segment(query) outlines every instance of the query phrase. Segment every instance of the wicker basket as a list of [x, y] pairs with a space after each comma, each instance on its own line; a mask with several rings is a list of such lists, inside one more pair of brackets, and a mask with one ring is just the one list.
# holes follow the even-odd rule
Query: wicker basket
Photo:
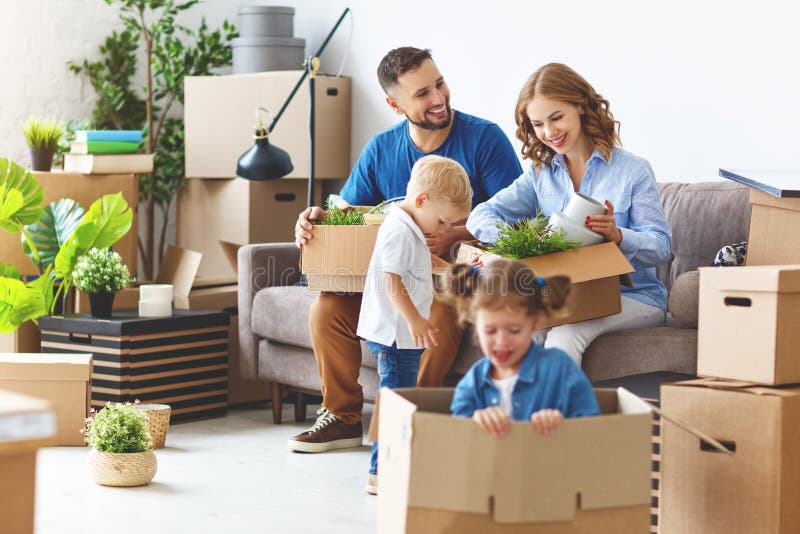
[[136, 404], [135, 408], [144, 412], [148, 420], [148, 430], [151, 436], [153, 449], [160, 449], [164, 447], [170, 418], [171, 409], [169, 405], [159, 404]]
[[100, 485], [122, 487], [140, 486], [148, 484], [153, 478], [156, 472], [157, 464], [155, 453], [151, 450], [134, 453], [122, 453], [100, 452], [93, 448], [89, 452], [88, 459], [89, 469], [93, 480]]

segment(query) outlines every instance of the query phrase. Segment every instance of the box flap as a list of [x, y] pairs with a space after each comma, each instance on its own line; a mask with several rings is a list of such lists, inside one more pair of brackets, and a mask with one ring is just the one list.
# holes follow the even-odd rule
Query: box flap
[[759, 266], [717, 267], [699, 267], [701, 286], [711, 286], [721, 291], [738, 291], [745, 292], [749, 291], [787, 293], [795, 293], [800, 292], [800, 263], [791, 265]]
[[176, 297], [185, 297], [189, 295], [202, 259], [202, 254], [198, 252], [170, 245], [168, 247], [159, 269], [155, 282], [159, 284], [173, 284], [173, 292]]
[[[520, 261], [532, 268], [538, 276], [569, 275], [573, 284], [612, 276], [625, 275], [635, 271], [617, 245], [609, 242], [581, 248], [529, 258], [525, 258]], [[496, 256], [469, 243], [461, 243], [456, 261], [469, 263], [474, 257]]]
[[218, 240], [220, 245], [226, 258], [232, 267], [235, 274], [238, 274], [238, 251], [243, 245], [222, 240]]
[[768, 193], [777, 197], [800, 197], [800, 172], [794, 171], [750, 170], [742, 170], [736, 169], [728, 170], [719, 168], [719, 175], [723, 177], [731, 180]]
[[703, 387], [711, 389], [728, 390], [765, 396], [788, 397], [800, 396], [800, 385], [794, 384], [783, 386], [772, 386], [768, 387], [750, 382], [712, 378], [701, 378], [693, 380], [683, 381], [671, 384], [666, 384], [661, 387]]
[[92, 354], [61, 354], [51, 353], [33, 354], [14, 353], [10, 354], [0, 354], [0, 388], [2, 388], [2, 380], [49, 380], [62, 381], [67, 380], [90, 381], [92, 372]]
[[312, 231], [314, 237], [302, 247], [301, 260], [301, 268], [303, 273], [309, 275], [352, 275], [361, 276], [366, 275], [374, 246], [380, 226], [366, 225], [341, 226], [315, 225]]

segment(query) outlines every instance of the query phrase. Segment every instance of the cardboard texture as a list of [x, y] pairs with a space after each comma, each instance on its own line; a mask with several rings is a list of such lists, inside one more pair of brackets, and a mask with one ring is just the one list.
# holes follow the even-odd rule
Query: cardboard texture
[[[238, 158], [252, 146], [256, 109], [262, 106], [276, 115], [304, 72], [299, 70], [216, 76], [185, 77], [184, 113], [186, 157], [186, 177], [191, 178], [234, 178]], [[315, 85], [315, 175], [320, 178], [347, 178], [350, 170], [350, 148], [351, 82], [349, 78], [318, 74]], [[307, 178], [309, 174], [310, 139], [309, 134], [310, 99], [308, 86], [306, 81], [284, 112], [274, 130], [269, 135], [270, 143], [288, 152], [295, 168], [287, 178]], [[264, 116], [260, 120], [273, 120]]]
[[341, 292], [362, 292], [363, 290], [370, 261], [380, 225], [345, 226], [315, 225], [313, 231], [313, 237], [301, 250], [301, 271], [307, 275], [309, 290]]
[[[627, 275], [635, 270], [614, 243], [604, 243], [596, 245], [519, 260], [532, 269], [538, 276], [569, 275], [572, 283], [566, 307], [557, 315], [542, 318], [540, 327], [545, 328], [612, 315], [621, 312], [620, 283], [630, 284]], [[481, 258], [485, 262], [497, 256], [469, 243], [462, 243], [457, 254], [457, 262], [469, 263], [476, 258]]]
[[795, 532], [800, 522], [800, 458], [797, 452], [800, 447], [800, 387], [782, 388], [768, 388], [739, 383], [705, 379], [663, 386], [661, 398], [663, 410], [714, 437], [734, 450], [733, 455], [720, 454], [696, 437], [667, 422], [662, 425], [662, 461], [661, 468], [660, 531], [666, 534], [701, 532], [705, 534], [740, 532], [776, 533]]
[[41, 336], [37, 325], [31, 321], [27, 321], [20, 326], [16, 331], [0, 333], [0, 354], [5, 353], [34, 353], [40, 351]]
[[[198, 251], [203, 254], [203, 260], [197, 275], [203, 277], [229, 276], [235, 274], [220, 240], [240, 246], [251, 243], [290, 242], [294, 240], [294, 228], [298, 215], [307, 207], [307, 181], [282, 179], [273, 181], [257, 182], [237, 178], [232, 180], [187, 180], [179, 192], [177, 201], [176, 244], [180, 247]], [[321, 205], [321, 184], [317, 184], [315, 204]], [[235, 158], [232, 165], [235, 169]]]
[[85, 446], [84, 438], [80, 431], [86, 418], [89, 414], [92, 370], [92, 354], [0, 354], [0, 389], [40, 398], [49, 402], [57, 417], [57, 430], [55, 441], [57, 445], [74, 446]]
[[[73, 198], [86, 209], [95, 201], [105, 194], [122, 192], [124, 198], [133, 210], [132, 229], [138, 228], [137, 206], [138, 202], [138, 179], [135, 174], [91, 175], [56, 172], [33, 172], [34, 176], [44, 191], [44, 206], [63, 198]], [[0, 234], [0, 257], [3, 263], [9, 263], [15, 266], [22, 275], [39, 275], [38, 270], [23, 252], [19, 234], [11, 234], [2, 230]], [[132, 274], [137, 272], [138, 253], [136, 232], [132, 230], [120, 239], [113, 247], [120, 255]]]
[[754, 266], [730, 268], [700, 268], [697, 375], [734, 379], [773, 385], [800, 382], [800, 360], [797, 356], [800, 337], [800, 265]]
[[379, 428], [379, 460], [378, 533], [456, 532], [473, 533], [543, 532], [550, 533], [601, 532], [646, 532], [649, 527], [651, 432], [651, 414], [640, 400], [633, 413], [623, 414], [616, 390], [596, 390], [603, 416], [566, 420], [555, 435], [543, 436], [535, 432], [529, 423], [513, 423], [509, 434], [498, 440], [480, 429], [471, 419], [453, 418], [448, 413], [453, 390], [444, 388], [381, 390], [377, 419]]
[[12, 454], [0, 454], [0, 508], [0, 534], [34, 534], [34, 522], [36, 449]]
[[747, 266], [794, 264], [800, 263], [800, 233], [795, 231], [788, 231], [800, 227], [800, 198], [780, 198], [753, 188], [750, 192], [751, 213], [746, 260]]

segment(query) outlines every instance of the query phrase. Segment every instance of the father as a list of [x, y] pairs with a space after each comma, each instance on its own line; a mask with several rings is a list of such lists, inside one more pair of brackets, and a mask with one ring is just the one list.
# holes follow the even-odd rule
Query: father
[[[485, 201], [510, 184], [521, 174], [521, 166], [508, 139], [496, 124], [451, 109], [449, 88], [427, 49], [404, 47], [389, 51], [381, 61], [377, 71], [379, 83], [385, 92], [388, 105], [406, 120], [370, 138], [340, 194], [349, 205], [375, 205], [385, 200], [405, 195], [413, 164], [424, 155], [433, 154], [453, 158], [467, 170], [473, 190], [473, 207]], [[323, 403], [313, 427], [289, 440], [289, 449], [306, 453], [361, 446], [363, 394], [358, 380], [362, 356], [359, 338], [355, 334], [361, 302], [361, 294], [341, 294], [322, 292], [312, 305], [309, 318], [310, 333], [322, 383]], [[440, 386], [452, 364], [463, 332], [457, 325], [454, 312], [447, 306], [434, 302], [429, 321], [439, 329], [436, 345], [423, 352], [418, 382], [419, 386]], [[455, 243], [473, 238], [463, 225], [446, 227], [441, 233], [427, 236], [431, 254], [445, 257]], [[300, 247], [313, 238], [311, 221], [325, 214], [318, 206], [300, 213], [295, 229], [296, 245]]]

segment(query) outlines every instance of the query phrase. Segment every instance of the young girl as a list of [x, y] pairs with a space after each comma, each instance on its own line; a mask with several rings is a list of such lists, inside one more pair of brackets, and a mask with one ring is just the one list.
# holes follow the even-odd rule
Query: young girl
[[538, 332], [536, 339], [547, 347], [563, 348], [580, 366], [585, 349], [600, 335], [622, 329], [652, 327], [664, 324], [668, 293], [656, 276], [656, 267], [669, 260], [671, 253], [671, 232], [663, 211], [652, 168], [646, 160], [620, 148], [619, 125], [610, 111], [609, 103], [582, 77], [566, 65], [551, 63], [535, 71], [521, 89], [515, 112], [518, 139], [522, 142], [522, 156], [532, 163], [514, 183], [474, 209], [467, 222], [467, 229], [480, 241], [493, 242], [497, 237], [499, 222], [513, 223], [536, 216], [537, 210], [548, 216], [564, 209], [572, 192], [579, 192], [601, 201], [605, 200], [606, 214], [591, 216], [579, 223], [616, 244], [636, 270], [631, 276], [632, 287], [622, 286], [621, 312], [612, 316], [569, 324]]
[[535, 343], [532, 337], [543, 314], [548, 316], [563, 307], [569, 291], [569, 278], [564, 276], [538, 277], [522, 263], [505, 259], [495, 259], [482, 268], [460, 264], [453, 267], [441, 297], [455, 305], [461, 321], [473, 323], [485, 357], [474, 364], [457, 386], [451, 406], [452, 415], [472, 418], [480, 427], [496, 436], [502, 436], [510, 429], [510, 421], [531, 421], [535, 429], [545, 435], [552, 434], [564, 418], [597, 415], [599, 410], [591, 384], [576, 363], [561, 349], [543, 347]]

